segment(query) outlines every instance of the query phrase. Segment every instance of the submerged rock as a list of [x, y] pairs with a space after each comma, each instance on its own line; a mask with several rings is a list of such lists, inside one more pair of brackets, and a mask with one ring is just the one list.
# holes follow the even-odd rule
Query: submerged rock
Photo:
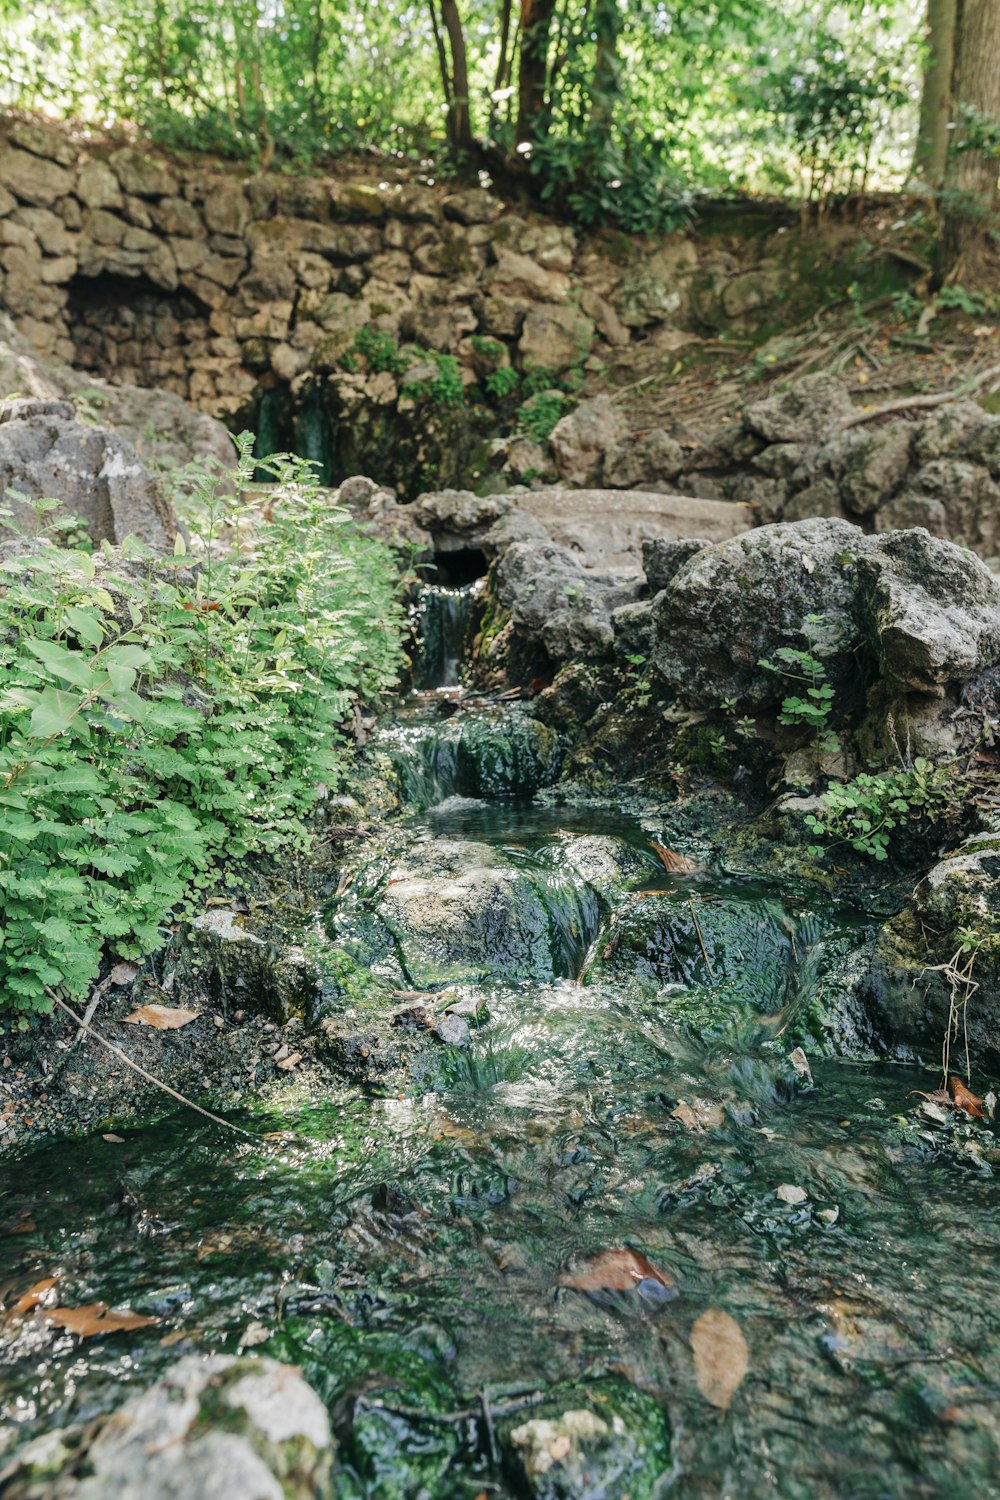
[[497, 975], [512, 979], [548, 979], [577, 972], [598, 924], [601, 906], [597, 893], [570, 866], [560, 872], [517, 859], [489, 845], [471, 841], [423, 836], [412, 842], [395, 861], [379, 861], [369, 876], [363, 871], [356, 883], [362, 893], [359, 904], [341, 903], [331, 921], [331, 934], [342, 939], [374, 970], [406, 986], [424, 990], [455, 981]]
[[533, 1500], [614, 1500], [627, 1495], [632, 1500], [652, 1500], [669, 1460], [669, 1436], [664, 1415], [648, 1397], [598, 1386], [588, 1391], [591, 1404], [569, 1408], [550, 1416], [537, 1416], [507, 1429], [500, 1438], [509, 1468]]

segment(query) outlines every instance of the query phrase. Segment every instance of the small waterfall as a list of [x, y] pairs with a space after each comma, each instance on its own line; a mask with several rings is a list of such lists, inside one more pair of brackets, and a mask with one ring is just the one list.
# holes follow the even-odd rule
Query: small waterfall
[[440, 585], [425, 585], [412, 611], [414, 630], [417, 640], [413, 666], [414, 688], [425, 689], [459, 686], [467, 634], [483, 584], [481, 579], [462, 587], [448, 587]]

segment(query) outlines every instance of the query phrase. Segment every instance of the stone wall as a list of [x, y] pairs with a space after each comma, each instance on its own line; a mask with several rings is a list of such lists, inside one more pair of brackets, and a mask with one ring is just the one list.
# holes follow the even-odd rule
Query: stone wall
[[688, 320], [697, 271], [721, 309], [727, 299], [744, 314], [747, 297], [733, 297], [737, 270], [698, 261], [693, 244], [684, 238], [630, 244], [583, 241], [567, 226], [511, 212], [498, 197], [480, 188], [457, 188], [394, 174], [383, 164], [353, 179], [260, 173], [204, 160], [178, 161], [131, 144], [82, 140], [63, 127], [10, 118], [0, 125], [0, 303], [39, 352], [109, 379], [167, 389], [217, 417], [247, 416], [265, 391], [281, 387], [296, 395], [308, 381], [336, 382], [342, 411], [359, 395], [384, 406], [399, 401], [400, 375], [346, 357], [360, 328], [369, 325], [403, 343], [457, 356], [464, 384], [481, 381], [491, 368], [472, 339], [479, 334], [502, 344], [499, 361], [560, 374], [612, 358], [639, 335]]

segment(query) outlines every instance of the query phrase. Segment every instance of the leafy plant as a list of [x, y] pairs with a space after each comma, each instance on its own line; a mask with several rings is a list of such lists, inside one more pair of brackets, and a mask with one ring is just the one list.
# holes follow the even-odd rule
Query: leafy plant
[[366, 359], [370, 368], [377, 372], [388, 372], [396, 374], [404, 374], [409, 365], [410, 361], [389, 332], [378, 329], [371, 324], [367, 324], [356, 333], [352, 349]]
[[935, 297], [935, 310], [958, 310], [970, 316], [982, 317], [988, 312], [988, 304], [979, 292], [970, 292], [960, 285], [956, 284], [942, 287]]
[[561, 391], [545, 390], [531, 397], [520, 407], [517, 417], [517, 429], [535, 442], [543, 443], [548, 440], [556, 424], [565, 413], [567, 398]]
[[809, 651], [783, 646], [775, 651], [775, 660], [760, 659], [758, 666], [802, 684], [804, 692], [797, 692], [784, 699], [778, 718], [781, 724], [805, 727], [813, 731], [817, 747], [824, 749], [835, 743], [835, 738], [828, 729], [828, 722], [833, 703], [834, 691], [827, 681], [825, 668], [819, 659]]
[[427, 356], [436, 367], [436, 373], [429, 380], [415, 380], [404, 384], [402, 394], [415, 399], [428, 398], [436, 405], [446, 407], [462, 407], [465, 403], [465, 392], [457, 357], [432, 350], [427, 352]]
[[[346, 513], [330, 507], [305, 464], [283, 456], [267, 462], [277, 485], [247, 544], [243, 497], [254, 468], [251, 434], [242, 435], [233, 496], [212, 477], [202, 482], [198, 550], [163, 561], [139, 547], [91, 554], [46, 540], [0, 564], [0, 989], [5, 1009], [21, 1014], [48, 1009], [50, 992], [78, 999], [95, 978], [105, 948], [134, 959], [158, 946], [167, 913], [184, 910], [225, 860], [309, 843], [309, 815], [321, 784], [334, 785], [346, 765], [351, 742], [345, 730], [356, 700], [375, 700], [394, 680], [400, 660], [401, 616], [391, 559], [381, 545], [359, 533]], [[220, 540], [227, 532], [237, 544], [220, 559]]]
[[512, 394], [517, 390], [520, 383], [518, 373], [513, 367], [508, 365], [499, 367], [489, 372], [483, 382], [486, 393], [495, 399], [502, 399]]
[[[958, 793], [953, 772], [945, 767], [935, 767], [923, 757], [917, 757], [911, 767], [888, 770], [880, 773], [861, 773], [853, 781], [831, 785], [822, 798], [822, 811], [806, 816], [807, 827], [827, 843], [845, 843], [858, 852], [879, 861], [888, 859], [890, 836], [903, 825], [921, 818], [934, 822], [949, 809]], [[820, 845], [813, 852], [821, 853]]]

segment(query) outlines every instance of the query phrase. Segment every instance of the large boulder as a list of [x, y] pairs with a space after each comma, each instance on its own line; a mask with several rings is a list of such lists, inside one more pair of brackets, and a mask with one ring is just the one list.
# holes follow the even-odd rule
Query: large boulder
[[18, 498], [58, 500], [66, 515], [81, 518], [93, 542], [121, 542], [127, 536], [138, 538], [157, 551], [166, 551], [172, 543], [177, 524], [171, 506], [154, 476], [143, 466], [131, 444], [107, 429], [80, 423], [70, 403], [54, 400], [21, 399], [8, 402], [0, 412], [0, 498], [12, 507], [16, 520], [31, 527], [31, 506]]
[[495, 591], [499, 606], [508, 614], [516, 631], [543, 650], [552, 666], [575, 659], [608, 655], [614, 647], [613, 611], [638, 598], [639, 583], [615, 574], [596, 574], [585, 570], [569, 550], [553, 543], [539, 545], [521, 541], [508, 548], [496, 566]]
[[703, 548], [676, 572], [654, 603], [656, 670], [680, 701], [692, 707], [713, 707], [734, 699], [743, 711], [776, 710], [795, 685], [793, 674], [769, 669], [761, 661], [775, 662], [781, 648], [810, 652], [821, 661], [841, 711], [857, 710], [866, 683], [878, 682], [885, 697], [940, 698], [973, 680], [1000, 659], [1000, 583], [973, 554], [918, 529], [872, 537], [839, 519], [817, 519], [763, 527], [717, 546]]
[[629, 427], [621, 411], [610, 396], [604, 394], [583, 402], [579, 406], [556, 423], [550, 438], [558, 473], [563, 480], [571, 484], [584, 486], [600, 476], [605, 454], [611, 449], [627, 444]]

